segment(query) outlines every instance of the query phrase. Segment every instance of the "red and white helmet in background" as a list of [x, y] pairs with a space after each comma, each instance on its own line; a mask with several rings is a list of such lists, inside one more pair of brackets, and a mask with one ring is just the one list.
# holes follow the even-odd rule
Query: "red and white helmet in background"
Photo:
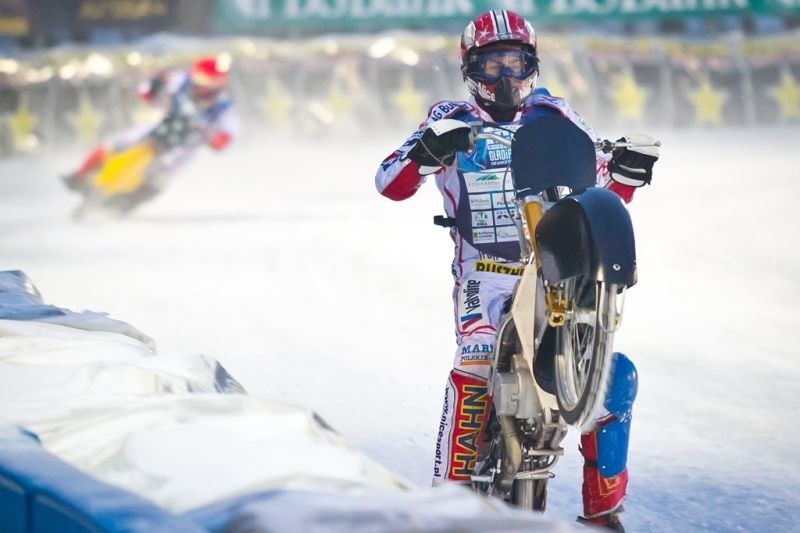
[[517, 13], [506, 10], [492, 10], [479, 15], [466, 26], [461, 39], [461, 70], [469, 91], [484, 108], [490, 110], [510, 111], [519, 107], [526, 97], [531, 94], [535, 86], [539, 71], [539, 64], [535, 31], [530, 23]]
[[189, 73], [189, 79], [192, 96], [195, 101], [206, 102], [211, 102], [222, 92], [227, 89], [228, 83], [228, 62], [222, 60], [216, 57], [202, 57], [193, 63]]

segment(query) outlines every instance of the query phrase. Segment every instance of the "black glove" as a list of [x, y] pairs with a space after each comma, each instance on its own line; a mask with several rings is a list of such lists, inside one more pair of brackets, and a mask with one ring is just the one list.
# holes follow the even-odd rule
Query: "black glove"
[[634, 187], [641, 187], [650, 183], [652, 178], [652, 169], [659, 156], [659, 147], [654, 138], [644, 134], [630, 134], [621, 138], [616, 142], [626, 142], [641, 146], [615, 148], [612, 152], [612, 158], [608, 163], [611, 179], [622, 184]]
[[467, 151], [470, 147], [470, 128], [465, 123], [463, 127], [459, 127], [437, 134], [434, 125], [429, 126], [407, 154], [407, 158], [423, 166], [436, 167], [453, 165], [456, 152]]

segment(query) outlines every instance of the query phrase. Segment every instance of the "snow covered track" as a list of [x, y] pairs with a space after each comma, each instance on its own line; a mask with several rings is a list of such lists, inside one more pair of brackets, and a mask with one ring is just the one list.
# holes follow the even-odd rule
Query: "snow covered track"
[[[159, 354], [211, 353], [254, 397], [273, 398], [314, 409], [353, 446], [420, 487], [429, 483], [444, 382], [453, 356], [452, 244], [446, 232], [432, 225], [430, 216], [441, 213], [441, 197], [430, 182], [412, 200], [397, 204], [378, 197], [372, 179], [378, 162], [409, 133], [404, 128], [389, 136], [306, 139], [269, 135], [254, 137], [222, 156], [204, 153], [158, 198], [128, 219], [72, 224], [68, 215], [78, 199], [63, 188], [56, 176], [77, 163], [81, 150], [11, 158], [0, 163], [0, 270], [24, 269], [50, 302], [73, 309], [97, 309], [126, 320], [157, 340]], [[624, 325], [617, 336], [618, 346], [635, 361], [642, 379], [631, 434], [629, 491], [624, 519], [628, 531], [792, 531], [800, 521], [800, 428], [792, 423], [800, 406], [797, 384], [800, 379], [800, 247], [800, 225], [796, 214], [800, 180], [796, 128], [749, 130], [683, 130], [652, 132], [665, 148], [652, 185], [640, 191], [630, 207], [637, 236], [638, 286], [626, 297]], [[551, 489], [546, 516], [572, 522], [581, 511], [581, 461], [575, 433], [568, 434]], [[603, 128], [609, 139], [628, 131]]]

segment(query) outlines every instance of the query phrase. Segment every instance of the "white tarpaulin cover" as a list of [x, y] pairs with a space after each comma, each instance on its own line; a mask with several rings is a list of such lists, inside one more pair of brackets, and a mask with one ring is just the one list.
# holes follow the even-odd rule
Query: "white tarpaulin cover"
[[[99, 313], [76, 313], [43, 304], [34, 287], [21, 272], [0, 272], [0, 425], [19, 426], [37, 436], [45, 450], [97, 479], [135, 493], [176, 514], [184, 513], [211, 529], [269, 524], [277, 531], [312, 530], [317, 531], [452, 530], [477, 530], [493, 524], [495, 530], [533, 526], [536, 516], [512, 511], [500, 503], [488, 501], [459, 487], [433, 490], [414, 487], [353, 448], [311, 411], [276, 401], [250, 397], [214, 359], [200, 355], [158, 354], [151, 340], [133, 327]], [[569, 530], [572, 526], [535, 522], [548, 530]]]

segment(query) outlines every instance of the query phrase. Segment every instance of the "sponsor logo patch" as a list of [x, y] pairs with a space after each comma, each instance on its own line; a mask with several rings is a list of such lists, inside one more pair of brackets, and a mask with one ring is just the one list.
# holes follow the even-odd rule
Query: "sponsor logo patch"
[[482, 313], [480, 297], [480, 281], [470, 279], [462, 289], [463, 299], [463, 309], [460, 318], [460, 322], [462, 330], [467, 330], [481, 321], [483, 317]]
[[499, 210], [494, 212], [495, 218], [494, 216], [494, 221], [496, 226], [500, 226], [513, 225], [513, 220], [510, 212], [506, 210]]
[[448, 419], [450, 415], [450, 407], [449, 403], [450, 395], [448, 390], [445, 394], [443, 409], [438, 430], [435, 454], [434, 471], [434, 477], [442, 477], [442, 470], [441, 466], [444, 462], [442, 450], [442, 444], [445, 439], [445, 433]]
[[518, 233], [516, 227], [512, 225], [512, 226], [496, 227], [497, 238], [497, 242], [501, 242], [518, 241]]
[[512, 266], [504, 265], [484, 260], [478, 260], [475, 264], [475, 271], [484, 272], [491, 272], [512, 275], [522, 275], [525, 267], [517, 266]]
[[456, 399], [453, 439], [451, 446], [451, 454], [452, 460], [448, 474], [448, 478], [454, 480], [464, 480], [469, 479], [473, 471], [478, 451], [479, 442], [488, 405], [488, 397], [486, 385], [478, 379], [453, 374]]
[[484, 344], [470, 344], [462, 345], [461, 348], [459, 358], [459, 365], [465, 366], [482, 365], [489, 365], [489, 358], [493, 351], [494, 345], [492, 344], [482, 343]]
[[[500, 147], [492, 146], [487, 150], [490, 162], [495, 165], [499, 164], [508, 163], [511, 159], [511, 148], [500, 145]], [[500, 144], [498, 143], [492, 143], [495, 144]]]
[[429, 117], [434, 120], [439, 120], [447, 117], [453, 114], [457, 110], [471, 111], [471, 107], [467, 104], [454, 102], [441, 102], [432, 109]]
[[461, 346], [461, 355], [472, 354], [480, 353], [483, 354], [491, 353], [494, 348], [494, 344], [487, 344], [469, 344]]
[[492, 205], [491, 200], [491, 196], [488, 194], [475, 194], [473, 195], [469, 195], [470, 209], [474, 211], [477, 210], [486, 210], [491, 209]]
[[471, 355], [459, 356], [459, 366], [485, 366], [490, 364], [488, 354], [469, 354]]
[[476, 229], [474, 228], [472, 232], [473, 242], [477, 244], [484, 243], [491, 243], [496, 242], [495, 237], [495, 233], [494, 228]]
[[488, 227], [493, 225], [492, 215], [492, 211], [473, 211], [472, 214], [472, 227], [475, 228]]
[[500, 175], [495, 173], [469, 173], [464, 176], [466, 185], [469, 193], [476, 193], [502, 191], [504, 178]]
[[498, 208], [511, 209], [515, 208], [513, 203], [514, 197], [513, 192], [509, 191], [499, 192], [492, 193], [492, 203], [493, 207]]

